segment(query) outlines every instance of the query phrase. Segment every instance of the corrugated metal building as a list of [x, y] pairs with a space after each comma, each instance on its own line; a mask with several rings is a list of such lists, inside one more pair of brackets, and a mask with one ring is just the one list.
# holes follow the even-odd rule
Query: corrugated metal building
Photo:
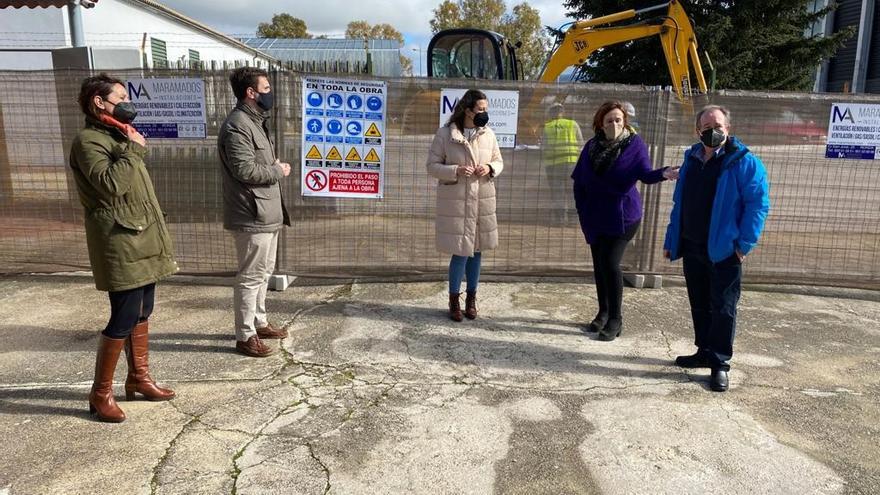
[[[387, 77], [400, 77], [402, 72], [400, 60], [400, 44], [395, 40], [372, 39], [368, 40], [340, 39], [297, 39], [275, 38], [241, 38], [242, 42], [285, 63], [291, 63], [295, 67], [310, 71], [327, 72], [367, 72], [373, 75]], [[369, 62], [369, 70], [366, 70]]]
[[[856, 35], [849, 39], [830, 61], [822, 65], [814, 90], [828, 92], [880, 93], [880, 9], [876, 4], [877, 0], [836, 0], [839, 7], [826, 18], [824, 28], [826, 34], [836, 33], [849, 26], [856, 26], [858, 30]], [[815, 7], [821, 8], [828, 4], [828, 0], [814, 0]]]
[[275, 60], [229, 36], [163, 5], [155, 0], [0, 0], [0, 68], [10, 70], [39, 70], [53, 68], [52, 50], [73, 46], [86, 46], [97, 49], [118, 49], [139, 50], [140, 56], [135, 55], [133, 63], [124, 67], [200, 67], [250, 65], [265, 67], [277, 64]]

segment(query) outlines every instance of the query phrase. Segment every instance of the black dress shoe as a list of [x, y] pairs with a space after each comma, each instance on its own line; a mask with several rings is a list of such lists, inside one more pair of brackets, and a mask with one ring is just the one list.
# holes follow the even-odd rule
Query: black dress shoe
[[610, 319], [606, 325], [600, 330], [598, 334], [597, 339], [601, 341], [612, 341], [616, 339], [622, 332], [622, 320], [618, 319]]
[[729, 386], [729, 382], [728, 371], [720, 369], [713, 369], [711, 373], [710, 385], [711, 390], [719, 392], [723, 392], [728, 390]]
[[704, 354], [698, 351], [698, 352], [692, 355], [680, 356], [676, 357], [675, 362], [676, 365], [683, 368], [711, 368], [708, 358]]
[[593, 319], [591, 323], [584, 330], [589, 333], [596, 333], [601, 331], [605, 326], [608, 318], [601, 318], [597, 316], [597, 317]]

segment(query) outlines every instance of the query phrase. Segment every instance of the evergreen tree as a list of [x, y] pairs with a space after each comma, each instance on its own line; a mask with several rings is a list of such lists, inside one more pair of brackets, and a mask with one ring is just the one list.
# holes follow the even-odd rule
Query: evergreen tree
[[[702, 63], [708, 80], [708, 68], [703, 52], [707, 52], [716, 68], [716, 88], [763, 90], [810, 90], [819, 64], [833, 55], [855, 32], [852, 27], [828, 37], [810, 36], [809, 29], [827, 13], [835, 9], [837, 5], [833, 3], [825, 9], [812, 13], [807, 10], [810, 0], [690, 0], [682, 2], [684, 9], [693, 20]], [[595, 82], [614, 82], [632, 84], [667, 85], [671, 83], [659, 39], [657, 36], [612, 46], [596, 52], [582, 69], [583, 78]], [[657, 4], [658, 0], [564, 0], [564, 6], [569, 9], [568, 16], [574, 19], [588, 19], [630, 9], [639, 9]], [[662, 16], [662, 11], [653, 11], [646, 16]]]

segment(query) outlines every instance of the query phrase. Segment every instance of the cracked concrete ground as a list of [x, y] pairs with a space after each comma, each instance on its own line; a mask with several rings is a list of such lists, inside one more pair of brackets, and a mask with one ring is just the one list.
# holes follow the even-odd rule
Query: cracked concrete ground
[[[681, 370], [672, 365], [673, 356], [693, 350], [685, 289], [626, 290], [624, 336], [611, 343], [597, 341], [579, 328], [593, 316], [595, 288], [587, 284], [540, 282], [486, 282], [480, 287], [480, 319], [455, 324], [444, 316], [445, 284], [301, 280], [283, 293], [270, 293], [270, 313], [292, 334], [271, 359], [252, 359], [233, 353], [231, 289], [227, 280], [177, 279], [160, 285], [151, 331], [152, 374], [179, 394], [171, 402], [120, 401], [129, 419], [121, 424], [103, 424], [89, 418], [86, 402], [98, 332], [108, 316], [106, 298], [83, 276], [0, 277], [0, 434], [3, 440], [0, 494], [92, 493], [303, 493], [559, 494], [768, 493], [870, 494], [880, 492], [880, 292], [793, 290], [788, 292], [744, 290], [729, 393], [709, 392], [705, 370]], [[125, 371], [123, 360], [116, 371], [118, 400]]]

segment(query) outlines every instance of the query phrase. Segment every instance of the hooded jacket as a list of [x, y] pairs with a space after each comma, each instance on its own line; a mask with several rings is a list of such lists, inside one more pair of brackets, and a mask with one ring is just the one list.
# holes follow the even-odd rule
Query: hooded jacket
[[[764, 164], [743, 143], [733, 136], [728, 136], [729, 142], [721, 159], [721, 170], [718, 179], [711, 214], [707, 247], [710, 260], [717, 263], [731, 256], [737, 248], [745, 256], [755, 247], [763, 230], [770, 206], [768, 181]], [[685, 151], [683, 163], [673, 196], [673, 205], [663, 248], [669, 251], [671, 261], [680, 258], [681, 231], [682, 193], [686, 180], [688, 168], [692, 166], [700, 166], [704, 147], [700, 142]]]
[[91, 117], [87, 117], [85, 128], [80, 131], [72, 143], [69, 162], [76, 183], [80, 201], [85, 211], [84, 221], [90, 262], [97, 290], [120, 291], [141, 287], [155, 282], [176, 272], [178, 268], [173, 258], [172, 242], [144, 160], [148, 149], [128, 139], [118, 128], [108, 126]]
[[[453, 125], [440, 127], [433, 140], [426, 165], [429, 174], [438, 179], [437, 190], [435, 227], [437, 249], [442, 252], [462, 256], [473, 256], [474, 252], [494, 249], [498, 244], [495, 179], [503, 170], [503, 162], [495, 134], [487, 127], [479, 128], [472, 140], [468, 141], [458, 128]], [[480, 177], [465, 177], [456, 175], [457, 165], [490, 165], [493, 174]]]

